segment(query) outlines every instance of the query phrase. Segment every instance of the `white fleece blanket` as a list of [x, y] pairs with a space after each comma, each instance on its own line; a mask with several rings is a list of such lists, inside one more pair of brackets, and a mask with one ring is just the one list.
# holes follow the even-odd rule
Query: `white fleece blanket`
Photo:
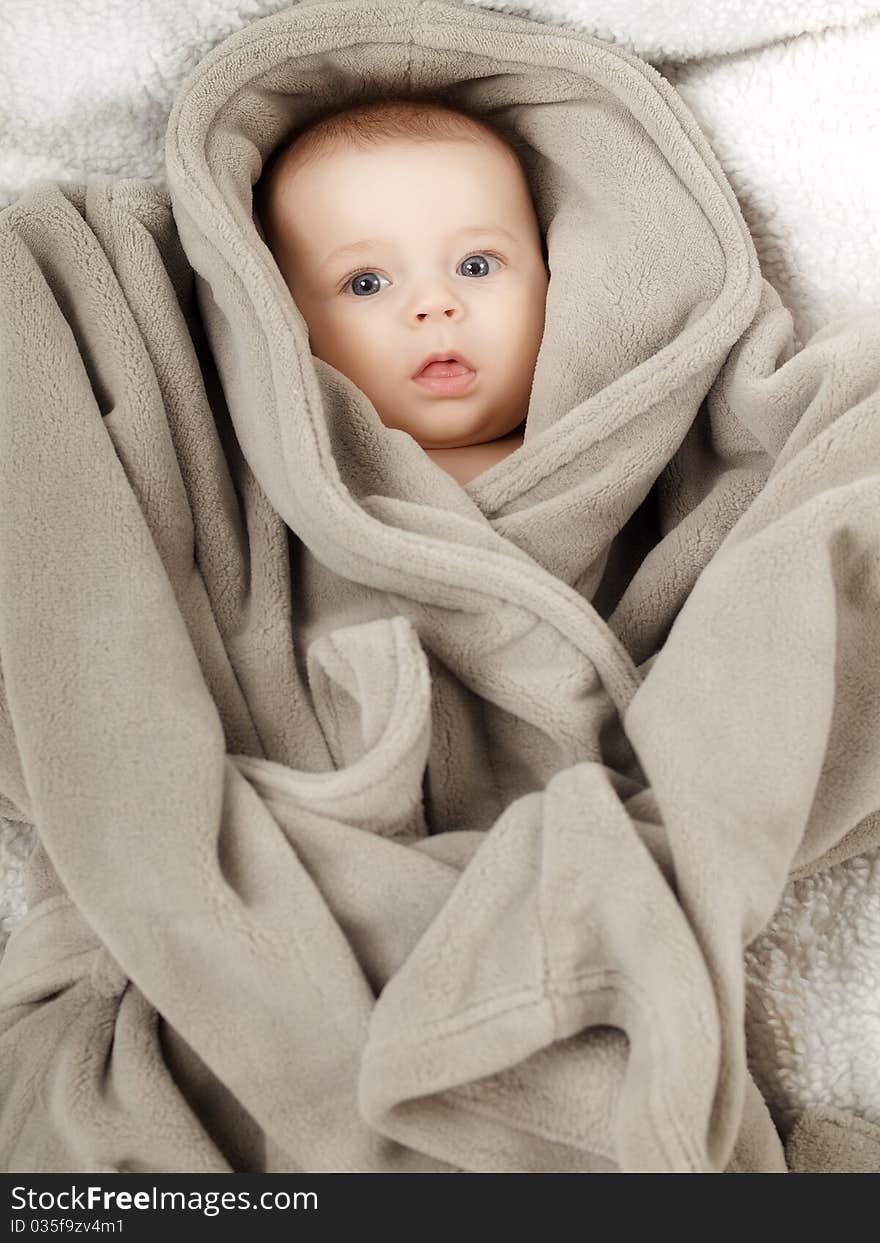
[[[791, 309], [801, 343], [832, 318], [880, 306], [880, 167], [875, 156], [880, 128], [880, 0], [731, 0], [699, 7], [686, 0], [530, 0], [517, 5], [475, 0], [477, 5], [573, 28], [625, 46], [655, 64], [674, 83], [705, 130], [743, 206], [765, 273]], [[288, 6], [288, 0], [192, 0], [146, 0], [135, 7], [102, 0], [86, 7], [73, 0], [35, 6], [31, 0], [5, 0], [0, 16], [0, 206], [12, 200], [26, 183], [39, 178], [80, 180], [96, 172], [163, 180], [162, 147], [170, 105], [185, 76], [210, 48], [248, 22]], [[880, 1123], [880, 893], [880, 854], [871, 853], [789, 886], [773, 921], [747, 952], [749, 1033], [753, 1071], [783, 1131], [806, 1105], [833, 1104]], [[0, 823], [0, 945], [23, 910], [19, 872], [31, 839], [22, 826]]]

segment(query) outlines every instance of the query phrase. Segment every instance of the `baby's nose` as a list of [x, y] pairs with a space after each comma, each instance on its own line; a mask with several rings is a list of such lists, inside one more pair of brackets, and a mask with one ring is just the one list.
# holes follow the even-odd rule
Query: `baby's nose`
[[411, 307], [414, 311], [419, 322], [428, 319], [457, 319], [465, 313], [458, 290], [447, 280], [433, 276], [427, 278], [419, 288], [414, 289]]

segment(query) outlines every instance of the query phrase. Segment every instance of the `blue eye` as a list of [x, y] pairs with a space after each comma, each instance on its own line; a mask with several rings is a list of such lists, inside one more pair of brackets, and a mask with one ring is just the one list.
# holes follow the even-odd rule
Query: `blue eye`
[[495, 256], [481, 252], [470, 256], [461, 263], [460, 267], [463, 268], [473, 263], [481, 263], [486, 266], [486, 271], [470, 272], [464, 274], [471, 276], [483, 276], [489, 274], [489, 270], [487, 260], [490, 258], [495, 258]]
[[[351, 287], [356, 296], [368, 296], [378, 291], [381, 287], [378, 283], [383, 280], [387, 280], [374, 272], [366, 272], [358, 275], [349, 282], [349, 287]], [[371, 287], [375, 281], [376, 287]]]

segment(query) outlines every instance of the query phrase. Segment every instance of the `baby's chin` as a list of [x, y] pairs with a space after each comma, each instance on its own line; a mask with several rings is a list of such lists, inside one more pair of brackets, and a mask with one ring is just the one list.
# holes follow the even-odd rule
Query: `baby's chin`
[[405, 431], [415, 439], [423, 449], [439, 450], [471, 447], [491, 442], [512, 434], [521, 428], [522, 419], [513, 424], [510, 420], [486, 419], [474, 419], [473, 414], [445, 410], [434, 413], [429, 417], [402, 419], [398, 422], [390, 421], [385, 425]]

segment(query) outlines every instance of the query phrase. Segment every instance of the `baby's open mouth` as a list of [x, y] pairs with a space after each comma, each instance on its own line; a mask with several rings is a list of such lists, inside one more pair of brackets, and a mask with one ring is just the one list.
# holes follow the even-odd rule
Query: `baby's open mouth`
[[439, 396], [459, 396], [470, 390], [477, 377], [476, 371], [457, 359], [436, 360], [429, 363], [413, 378], [416, 384], [429, 392]]
[[422, 375], [434, 376], [438, 378], [448, 378], [463, 374], [467, 371], [476, 372], [477, 369], [471, 360], [455, 351], [450, 351], [448, 354], [439, 350], [426, 356], [421, 366], [412, 374], [411, 378], [415, 379]]
[[456, 359], [429, 362], [419, 373], [419, 377], [448, 378], [464, 375], [470, 373], [472, 369]]

